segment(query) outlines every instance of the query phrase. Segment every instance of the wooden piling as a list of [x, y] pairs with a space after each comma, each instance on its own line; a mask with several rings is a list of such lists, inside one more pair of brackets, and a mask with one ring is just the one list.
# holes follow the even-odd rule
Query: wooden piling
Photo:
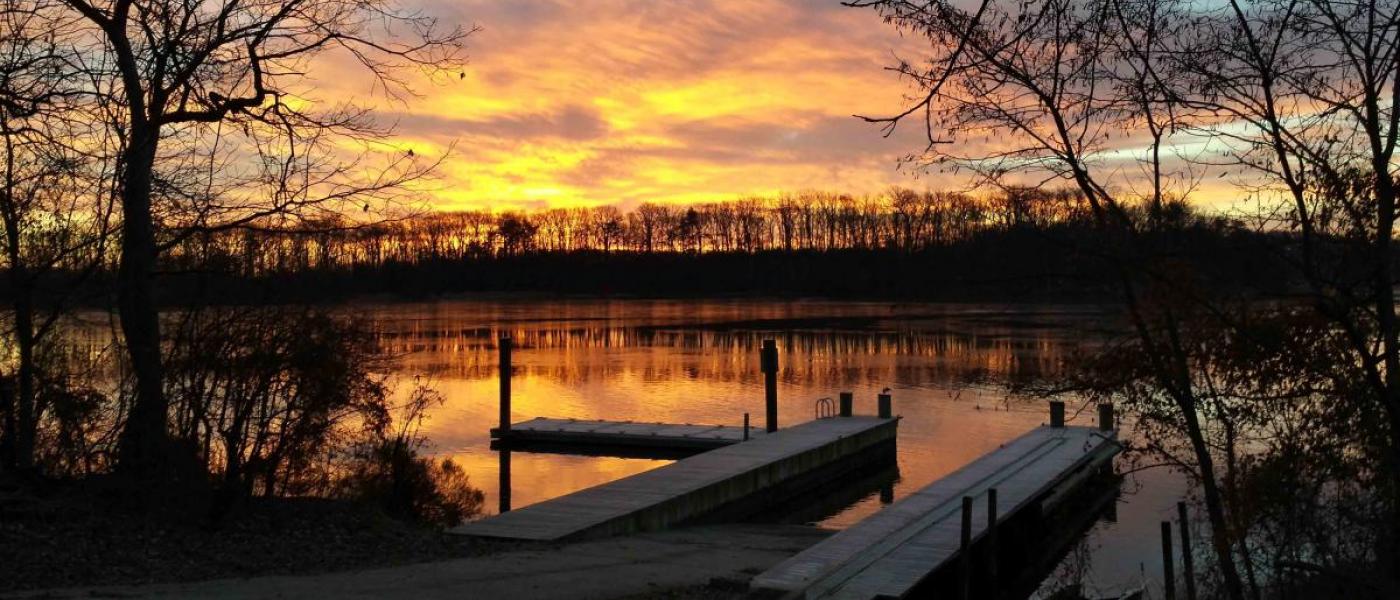
[[508, 513], [511, 509], [511, 450], [499, 450], [498, 509], [499, 513]]
[[998, 543], [998, 526], [997, 488], [989, 488], [987, 498], [987, 526], [986, 530], [987, 540], [987, 568], [989, 587], [987, 598], [996, 598], [999, 592], [998, 579], [999, 552]]
[[1168, 521], [1162, 521], [1161, 527], [1163, 562], [1163, 582], [1164, 598], [1167, 600], [1175, 600], [1175, 581], [1173, 560], [1171, 523]]
[[1098, 404], [1098, 412], [1099, 424], [1098, 428], [1103, 431], [1111, 431], [1116, 429], [1114, 407], [1111, 403]]
[[512, 339], [508, 336], [501, 336], [498, 343], [499, 357], [499, 430], [503, 433], [509, 433], [511, 424], [511, 388], [512, 366]]
[[1050, 401], [1050, 426], [1054, 428], [1063, 428], [1065, 425], [1065, 405], [1063, 401]]
[[842, 417], [851, 417], [853, 413], [853, 392], [845, 391], [839, 393], [839, 415]]
[[1188, 600], [1196, 600], [1197, 598], [1192, 550], [1187, 507], [1185, 502], [1177, 502], [1178, 521], [1181, 543], [1182, 560], [1185, 592]]
[[750, 434], [750, 413], [745, 412], [743, 420], [743, 440], [745, 441], [749, 440]]
[[887, 393], [882, 393], [877, 396], [878, 404], [878, 417], [887, 419], [892, 417], [892, 402], [891, 395]]
[[777, 387], [778, 355], [775, 340], [768, 339], [762, 341], [761, 358], [761, 369], [764, 374], [765, 382], [766, 431], [770, 433], [778, 431]]
[[971, 600], [971, 586], [972, 564], [971, 554], [972, 510], [973, 498], [965, 495], [962, 499], [962, 514], [959, 559], [959, 599], [964, 600]]

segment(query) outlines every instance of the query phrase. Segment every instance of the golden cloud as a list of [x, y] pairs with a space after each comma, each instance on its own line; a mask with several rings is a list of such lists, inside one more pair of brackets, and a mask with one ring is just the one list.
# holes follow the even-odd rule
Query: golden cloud
[[429, 193], [433, 208], [504, 210], [578, 205], [701, 202], [814, 188], [873, 194], [892, 185], [940, 188], [967, 183], [947, 173], [910, 174], [898, 159], [923, 148], [922, 130], [911, 122], [889, 137], [852, 114], [891, 114], [907, 105], [908, 84], [885, 69], [899, 57], [918, 58], [922, 41], [903, 37], [871, 11], [843, 7], [835, 0], [722, 0], [661, 2], [638, 0], [509, 0], [419, 0], [446, 24], [480, 25], [481, 31], [470, 38], [470, 64], [460, 78], [414, 84], [417, 96], [394, 101], [374, 96], [374, 83], [347, 73], [359, 73], [350, 61], [330, 65], [316, 81], [318, 100], [360, 98], [376, 106], [379, 121], [394, 128], [393, 144], [432, 159], [453, 148]]
[[620, 203], [709, 201], [812, 187], [872, 193], [893, 183], [914, 183], [898, 170], [898, 157], [919, 148], [917, 135], [886, 137], [851, 114], [892, 112], [904, 102], [905, 83], [883, 70], [898, 48], [912, 48], [873, 13], [841, 7], [837, 2], [752, 1], [664, 2], [609, 0], [569, 3], [546, 0], [431, 0], [425, 8], [446, 23], [477, 24], [482, 30], [470, 38], [469, 65], [462, 77], [443, 82], [414, 82], [416, 96], [393, 101], [375, 95], [374, 84], [359, 77], [353, 63], [333, 60], [319, 71], [314, 100], [353, 99], [375, 106], [379, 122], [394, 128], [393, 144], [429, 157], [453, 147], [431, 191], [433, 206], [439, 209], [507, 209]]

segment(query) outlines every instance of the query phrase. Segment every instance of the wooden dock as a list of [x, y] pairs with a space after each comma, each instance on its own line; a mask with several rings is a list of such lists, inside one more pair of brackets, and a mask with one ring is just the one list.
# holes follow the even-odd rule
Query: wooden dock
[[541, 417], [509, 425], [509, 429], [491, 428], [492, 438], [507, 445], [527, 446], [531, 444], [544, 444], [558, 446], [584, 446], [607, 447], [611, 446], [664, 451], [702, 452], [727, 446], [764, 435], [763, 429], [738, 426], [695, 424], [677, 424], [623, 421], [564, 419]]
[[1049, 510], [1092, 475], [1107, 466], [1120, 448], [1113, 431], [1086, 427], [1041, 426], [752, 579], [752, 589], [796, 597], [858, 599], [909, 597], [929, 575], [958, 558], [962, 541], [963, 497], [974, 498], [971, 538], [974, 542], [987, 532], [987, 492], [996, 488], [1000, 524], [1025, 512]]
[[777, 501], [829, 475], [835, 465], [860, 468], [850, 463], [879, 450], [888, 450], [895, 439], [899, 419], [874, 417], [834, 417], [812, 421], [692, 456], [669, 465], [455, 528], [454, 533], [484, 537], [540, 541], [568, 541], [660, 529], [720, 514], [733, 515], [738, 507], [761, 510], [761, 504]]

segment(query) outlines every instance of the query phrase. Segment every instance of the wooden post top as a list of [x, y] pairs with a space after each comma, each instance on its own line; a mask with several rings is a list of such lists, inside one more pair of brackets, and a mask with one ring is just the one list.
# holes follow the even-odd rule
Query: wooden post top
[[778, 362], [777, 349], [775, 340], [768, 339], [762, 341], [761, 360], [761, 370], [765, 373], [776, 373], [778, 369]]

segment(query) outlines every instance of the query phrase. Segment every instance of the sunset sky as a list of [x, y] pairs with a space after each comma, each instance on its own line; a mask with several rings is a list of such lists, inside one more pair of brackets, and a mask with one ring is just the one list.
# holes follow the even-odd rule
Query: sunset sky
[[[884, 139], [876, 127], [853, 118], [852, 113], [885, 114], [900, 107], [907, 86], [883, 67], [894, 64], [896, 52], [911, 56], [918, 48], [869, 11], [843, 7], [835, 0], [760, 0], [697, 2], [609, 0], [569, 3], [546, 0], [416, 0], [445, 22], [481, 27], [469, 40], [466, 78], [413, 86], [420, 97], [381, 107], [380, 116], [397, 124], [396, 142], [429, 157], [457, 143], [433, 192], [437, 209], [505, 209], [610, 204], [629, 207], [645, 201], [688, 202], [734, 199], [742, 195], [806, 189], [876, 192], [894, 183], [925, 187], [936, 183], [899, 170], [898, 157], [921, 148], [916, 128]], [[323, 94], [372, 95], [372, 82], [321, 79]]]
[[393, 143], [430, 158], [454, 148], [428, 194], [435, 210], [505, 210], [612, 204], [628, 209], [642, 202], [689, 203], [811, 189], [873, 194], [894, 185], [936, 189], [961, 186], [967, 182], [900, 166], [899, 157], [923, 149], [919, 124], [911, 121], [889, 138], [852, 114], [887, 115], [901, 110], [911, 89], [888, 69], [899, 57], [918, 59], [926, 50], [919, 40], [902, 36], [871, 10], [842, 7], [838, 0], [591, 0], [577, 4], [558, 0], [408, 0], [448, 25], [481, 27], [468, 41], [469, 62], [463, 77], [412, 86], [418, 97], [386, 103], [367, 77], [336, 77], [362, 71], [349, 63], [312, 77], [321, 100], [353, 99], [377, 105], [380, 119], [397, 127]]

